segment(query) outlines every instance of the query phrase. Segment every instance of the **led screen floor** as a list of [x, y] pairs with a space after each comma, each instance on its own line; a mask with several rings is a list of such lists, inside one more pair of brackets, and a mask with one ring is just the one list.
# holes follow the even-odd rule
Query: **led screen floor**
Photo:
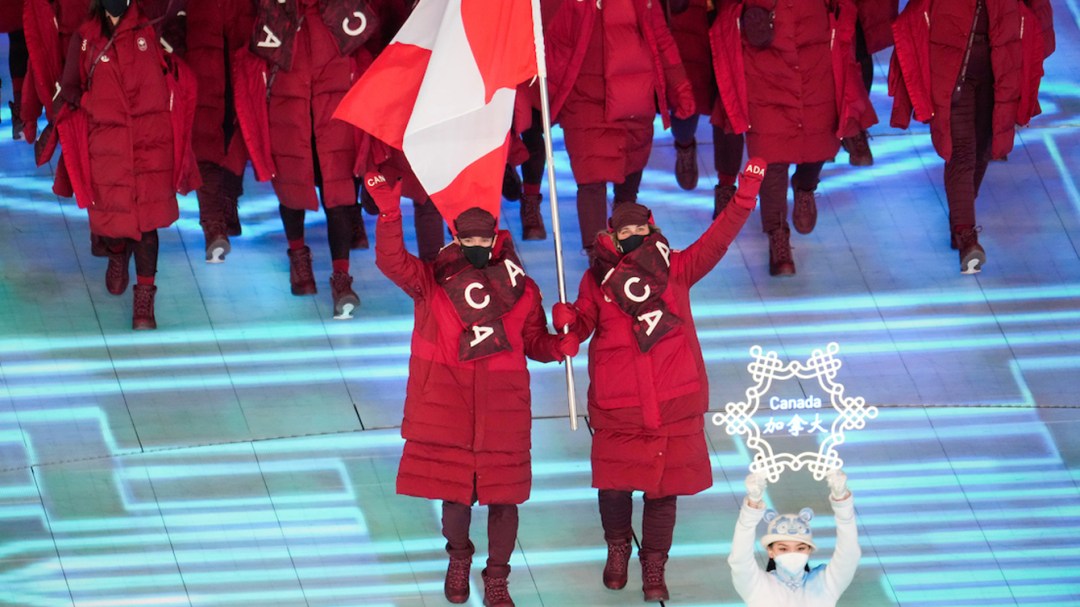
[[[131, 295], [111, 296], [104, 289], [105, 260], [90, 256], [85, 211], [51, 193], [52, 166], [34, 167], [29, 145], [10, 140], [4, 102], [0, 170], [0, 604], [12, 606], [441, 606], [445, 560], [436, 503], [394, 494], [412, 318], [410, 300], [376, 270], [373, 251], [354, 251], [351, 264], [363, 307], [353, 321], [332, 320], [324, 219], [313, 212], [308, 224], [320, 293], [306, 298], [290, 295], [285, 242], [271, 189], [248, 178], [241, 204], [243, 231], [224, 265], [205, 264], [194, 196], [181, 199], [181, 221], [162, 232], [156, 332], [130, 331]], [[751, 345], [759, 345], [785, 362], [803, 360], [832, 341], [840, 345], [837, 383], [879, 411], [839, 447], [855, 496], [863, 555], [856, 579], [840, 603], [847, 606], [1080, 605], [1080, 189], [1079, 7], [1075, 0], [1056, 0], [1058, 50], [1047, 65], [1040, 118], [1019, 133], [1008, 161], [991, 164], [977, 210], [989, 262], [979, 276], [962, 276], [948, 241], [942, 167], [923, 126], [904, 133], [880, 124], [872, 129], [875, 166], [851, 168], [843, 151], [824, 171], [816, 231], [793, 237], [798, 275], [783, 280], [767, 276], [767, 243], [756, 211], [724, 259], [693, 291], [695, 317], [710, 377], [713, 413], [746, 396]], [[590, 475], [588, 423], [569, 431], [563, 367], [533, 364], [533, 498], [523, 507], [510, 587], [519, 606], [624, 605], [640, 603], [640, 573], [634, 560], [627, 590], [609, 592], [599, 582], [605, 554]], [[681, 499], [668, 576], [672, 606], [739, 605], [725, 562], [750, 455], [743, 441], [708, 423], [715, 486], [698, 496]], [[689, 245], [710, 221], [713, 183], [709, 128], [699, 128], [701, 184], [691, 193], [675, 185], [670, 134], [659, 134], [640, 194], [675, 247]], [[802, 472], [786, 475], [767, 497], [780, 510], [814, 507], [821, 562], [834, 547], [825, 486]], [[557, 166], [571, 296], [587, 263], [578, 252], [573, 179], [557, 132]], [[794, 426], [791, 410], [769, 410], [761, 419], [784, 449], [814, 450], [828, 433]], [[551, 304], [558, 299], [551, 240], [518, 243], [523, 260]], [[832, 422], [827, 395], [815, 379], [777, 381], [762, 404], [822, 399], [821, 428]], [[482, 508], [474, 515], [473, 605], [479, 605], [486, 527]], [[881, 117], [890, 115], [884, 84], [888, 54], [878, 55], [874, 101]], [[504, 203], [504, 223], [515, 235], [521, 230], [517, 203]], [[579, 399], [586, 398], [585, 355], [575, 363]], [[412, 246], [412, 206], [405, 204], [406, 237]]]

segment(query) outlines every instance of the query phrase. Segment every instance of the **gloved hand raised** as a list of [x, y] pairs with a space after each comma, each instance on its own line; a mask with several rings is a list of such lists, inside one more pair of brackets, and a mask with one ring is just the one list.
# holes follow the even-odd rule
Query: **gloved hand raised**
[[559, 336], [559, 352], [564, 357], [573, 357], [578, 354], [580, 347], [580, 343], [578, 340], [578, 336], [574, 333], [568, 333]]
[[830, 497], [835, 501], [840, 501], [847, 498], [851, 495], [847, 485], [847, 476], [841, 469], [837, 468], [827, 473], [826, 477], [826, 481], [830, 490]]
[[681, 120], [687, 119], [697, 114], [696, 103], [692, 86], [689, 79], [684, 78], [675, 85], [673, 90], [674, 110], [674, 116]]
[[765, 490], [768, 484], [767, 477], [763, 474], [759, 472], [750, 474], [745, 478], [745, 483], [747, 494], [746, 498], [749, 505], [754, 506], [760, 505], [763, 499]]
[[766, 164], [764, 160], [760, 158], [752, 158], [748, 162], [738, 180], [738, 188], [734, 196], [734, 202], [744, 208], [752, 210], [757, 205], [757, 197], [765, 174]]
[[401, 181], [391, 184], [381, 173], [370, 172], [364, 175], [364, 186], [378, 207], [381, 216], [389, 220], [400, 219]]
[[558, 302], [554, 304], [552, 311], [552, 317], [553, 325], [557, 331], [561, 332], [567, 327], [573, 326], [577, 319], [577, 311], [573, 304], [569, 303]]

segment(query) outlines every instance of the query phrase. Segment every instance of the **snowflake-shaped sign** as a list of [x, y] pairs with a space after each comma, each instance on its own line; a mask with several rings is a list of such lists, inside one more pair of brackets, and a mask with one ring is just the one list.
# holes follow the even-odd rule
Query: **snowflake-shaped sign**
[[[811, 472], [815, 480], [823, 480], [829, 470], [840, 468], [844, 464], [835, 448], [845, 442], [845, 430], [857, 430], [865, 427], [866, 420], [876, 418], [878, 411], [876, 407], [866, 405], [864, 397], [845, 397], [843, 385], [834, 381], [842, 363], [835, 355], [840, 350], [836, 342], [828, 344], [825, 351], [816, 348], [806, 361], [792, 361], [786, 365], [780, 362], [775, 351], [764, 354], [760, 346], [755, 345], [749, 350], [753, 360], [747, 367], [756, 384], [746, 388], [746, 402], [728, 402], [723, 413], [713, 414], [713, 424], [724, 427], [729, 435], [745, 434], [748, 447], [755, 452], [749, 469], [753, 473], [764, 473], [770, 482], [776, 482], [785, 469], [797, 471], [805, 467]], [[768, 392], [774, 380], [786, 380], [794, 377], [805, 379], [817, 378], [821, 387], [829, 396], [831, 406], [838, 414], [816, 452], [790, 453], [774, 451], [766, 436], [786, 428], [789, 435], [812, 434], [817, 427], [824, 432], [819, 413], [814, 413], [814, 420], [804, 419], [797, 413], [788, 423], [778, 422], [771, 417], [763, 430], [753, 418], [760, 408], [762, 396]], [[815, 397], [795, 401], [779, 400], [782, 409], [807, 410], [821, 406]]]

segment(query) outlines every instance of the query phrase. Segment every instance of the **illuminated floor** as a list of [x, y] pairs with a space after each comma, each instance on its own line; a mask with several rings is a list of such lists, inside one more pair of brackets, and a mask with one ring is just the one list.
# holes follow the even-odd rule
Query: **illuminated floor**
[[[103, 287], [104, 261], [89, 256], [85, 213], [50, 194], [50, 167], [34, 168], [29, 148], [4, 136], [0, 154], [0, 604], [13, 606], [234, 605], [324, 606], [441, 605], [445, 560], [435, 504], [393, 494], [411, 319], [409, 300], [375, 270], [372, 251], [355, 252], [352, 266], [364, 307], [356, 321], [331, 320], [324, 224], [312, 214], [310, 230], [321, 292], [315, 298], [290, 296], [284, 241], [270, 188], [249, 181], [242, 203], [244, 231], [224, 265], [204, 264], [194, 196], [182, 201], [182, 221], [162, 233], [156, 332], [130, 332], [131, 295], [110, 296]], [[755, 343], [794, 361], [833, 340], [841, 345], [839, 381], [881, 413], [842, 447], [860, 519], [862, 567], [841, 605], [1080, 605], [1080, 206], [1080, 94], [1074, 68], [1080, 61], [1079, 11], [1075, 0], [1057, 0], [1059, 50], [1048, 65], [1037, 127], [1021, 130], [1009, 161], [991, 165], [978, 211], [989, 263], [979, 276], [962, 276], [948, 242], [941, 166], [923, 127], [910, 134], [875, 126], [874, 168], [850, 169], [843, 154], [825, 169], [816, 232], [794, 238], [798, 276], [781, 280], [768, 277], [766, 241], [756, 215], [716, 270], [695, 288], [695, 315], [710, 371], [714, 411], [744, 396], [749, 347]], [[638, 571], [622, 593], [603, 590], [599, 578], [605, 554], [590, 483], [588, 429], [568, 430], [562, 368], [537, 365], [534, 369], [534, 498], [524, 506], [510, 586], [519, 605], [620, 605], [640, 603]], [[673, 605], [738, 605], [725, 561], [748, 458], [741, 443], [710, 426], [716, 486], [704, 494], [682, 500], [668, 577]], [[703, 154], [701, 187], [688, 195], [673, 183], [670, 138], [661, 134], [641, 194], [676, 247], [690, 243], [711, 216], [711, 163]], [[797, 474], [770, 491], [770, 501], [780, 509], [814, 506], [823, 557], [833, 548], [824, 486]], [[550, 305], [557, 293], [549, 242], [519, 244]], [[558, 166], [567, 241], [577, 242], [572, 180], [562, 151]], [[781, 397], [813, 395], [814, 382], [790, 382], [773, 389]], [[574, 250], [566, 258], [572, 292], [586, 263]], [[887, 117], [882, 55], [874, 95], [880, 116]], [[486, 546], [483, 511], [478, 509], [473, 539]], [[576, 366], [580, 397], [587, 386], [583, 357]], [[519, 213], [507, 203], [506, 221], [517, 233]], [[479, 605], [479, 566], [474, 569], [474, 605]]]

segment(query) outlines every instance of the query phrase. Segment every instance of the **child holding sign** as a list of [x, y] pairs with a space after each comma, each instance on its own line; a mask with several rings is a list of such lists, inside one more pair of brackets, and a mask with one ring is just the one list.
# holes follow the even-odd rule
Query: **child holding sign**
[[696, 242], [682, 251], [672, 250], [645, 206], [628, 202], [615, 205], [608, 231], [596, 235], [591, 267], [582, 278], [576, 303], [554, 305], [553, 320], [557, 329], [568, 326], [582, 341], [593, 335], [589, 350], [589, 413], [593, 436], [592, 452], [593, 486], [599, 490], [599, 510], [609, 553], [602, 580], [609, 589], [620, 589], [626, 586], [631, 537], [632, 491], [645, 492], [640, 555], [645, 601], [668, 600], [664, 574], [674, 528], [677, 496], [697, 494], [712, 485], [712, 473], [704, 431], [704, 415], [708, 407], [708, 381], [690, 307], [689, 290], [719, 262], [754, 208], [766, 164], [756, 159], [747, 164], [734, 199]]

